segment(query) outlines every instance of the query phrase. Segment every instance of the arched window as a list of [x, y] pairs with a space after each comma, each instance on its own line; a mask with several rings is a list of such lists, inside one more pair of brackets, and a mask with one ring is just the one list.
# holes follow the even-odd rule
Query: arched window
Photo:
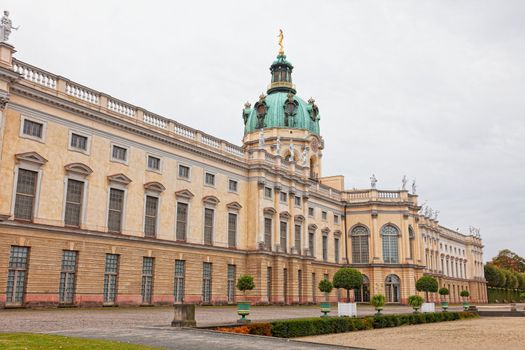
[[382, 238], [383, 256], [384, 263], [398, 263], [398, 229], [394, 226], [389, 224], [384, 226], [381, 231]]
[[367, 228], [360, 225], [353, 228], [351, 232], [352, 258], [352, 262], [358, 264], [365, 264], [369, 262], [369, 245], [368, 241], [369, 237], [369, 232]]
[[397, 275], [391, 274], [386, 277], [385, 281], [385, 285], [386, 301], [389, 303], [396, 303], [400, 302], [400, 279]]
[[361, 287], [357, 289], [354, 289], [355, 301], [356, 302], [368, 302], [370, 301], [369, 284], [369, 280], [367, 276], [363, 274], [363, 283]]
[[415, 258], [414, 254], [415, 250], [414, 245], [415, 247], [415, 235], [413, 230], [411, 226], [409, 226], [409, 250], [410, 258], [413, 259]]

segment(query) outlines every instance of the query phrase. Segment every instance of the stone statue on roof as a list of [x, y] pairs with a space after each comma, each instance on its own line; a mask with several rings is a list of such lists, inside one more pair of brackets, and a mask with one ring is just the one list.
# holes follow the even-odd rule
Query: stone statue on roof
[[301, 157], [301, 162], [303, 167], [306, 167], [307, 162], [308, 148], [306, 147], [304, 147]]
[[12, 23], [11, 19], [9, 17], [9, 11], [4, 11], [4, 14], [0, 22], [0, 41], [3, 42], [7, 42], [11, 33], [12, 30], [18, 30], [20, 26], [16, 27], [13, 26]]
[[405, 175], [403, 175], [402, 182], [402, 190], [405, 191], [406, 189], [406, 185], [408, 181], [407, 176]]
[[264, 132], [262, 128], [259, 133], [259, 148], [264, 148], [265, 143]]
[[414, 194], [415, 196], [416, 192], [416, 180], [414, 179], [412, 183], [412, 194]]
[[374, 189], [376, 188], [376, 185], [378, 181], [376, 177], [375, 178], [375, 174], [373, 174], [370, 178], [371, 184], [371, 188]]
[[280, 136], [278, 136], [276, 141], [275, 150], [276, 155], [280, 155], [281, 147], [281, 143]]

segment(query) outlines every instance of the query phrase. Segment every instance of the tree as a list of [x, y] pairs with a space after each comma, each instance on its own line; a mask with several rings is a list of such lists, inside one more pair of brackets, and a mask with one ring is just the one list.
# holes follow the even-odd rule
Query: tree
[[416, 285], [416, 290], [418, 291], [422, 291], [426, 293], [426, 303], [429, 300], [428, 295], [429, 292], [437, 292], [438, 290], [438, 282], [434, 277], [427, 275], [428, 276], [424, 276], [417, 280]]
[[518, 278], [519, 286], [518, 288], [522, 290], [525, 290], [525, 273], [521, 273], [517, 274]]
[[498, 268], [497, 273], [498, 271], [498, 284], [497, 286], [501, 288], [505, 288], [506, 286], [507, 275], [504, 271], [504, 270]]
[[509, 270], [505, 270], [505, 272], [507, 276], [506, 283], [505, 287], [508, 289], [516, 289], [518, 285], [518, 280], [515, 272]]
[[500, 275], [498, 271], [498, 268], [492, 264], [488, 263], [484, 265], [484, 271], [485, 279], [487, 280], [487, 284], [492, 287], [498, 287], [499, 283], [499, 279]]
[[363, 283], [363, 275], [357, 270], [353, 268], [341, 268], [334, 274], [333, 281], [333, 287], [338, 288], [346, 289], [347, 293], [347, 302], [350, 302], [350, 296], [349, 294], [351, 289], [360, 288]]
[[256, 287], [253, 280], [253, 276], [249, 275], [241, 275], [238, 280], [236, 286], [238, 290], [242, 291], [244, 296], [246, 296], [246, 291], [248, 290], [252, 290]]
[[509, 270], [517, 272], [525, 272], [525, 258], [522, 257], [513, 252], [508, 249], [504, 249], [499, 252], [497, 256], [493, 258], [492, 263], [496, 266], [500, 268]]
[[449, 289], [442, 287], [444, 288], [440, 288], [438, 292], [440, 295], [444, 297], [445, 300], [446, 298], [446, 296], [450, 294]]
[[329, 280], [325, 279], [324, 279], [320, 281], [318, 286], [319, 290], [325, 294], [325, 299], [327, 302], [328, 298], [328, 293], [330, 293], [333, 289], [333, 285]]

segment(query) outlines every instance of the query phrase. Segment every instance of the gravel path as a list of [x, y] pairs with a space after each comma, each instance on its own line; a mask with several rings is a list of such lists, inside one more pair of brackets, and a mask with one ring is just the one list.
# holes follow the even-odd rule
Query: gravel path
[[447, 349], [476, 350], [511, 349], [525, 349], [525, 317], [510, 317], [506, 318], [488, 317], [478, 319], [399, 327], [395, 328], [374, 330], [300, 338], [301, 341], [347, 346], [352, 346], [382, 350], [408, 350], [412, 349], [439, 350]]

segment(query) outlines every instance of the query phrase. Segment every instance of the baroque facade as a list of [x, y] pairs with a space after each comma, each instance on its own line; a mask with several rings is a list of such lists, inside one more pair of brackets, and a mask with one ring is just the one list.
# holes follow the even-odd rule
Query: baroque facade
[[[342, 265], [358, 268], [365, 276], [365, 286], [351, 294], [359, 302], [367, 302], [372, 294], [384, 293], [389, 303], [404, 303], [415, 290], [416, 279], [430, 273], [451, 290], [451, 301], [459, 301], [459, 291], [469, 290], [475, 303], [488, 300], [482, 270], [482, 241], [478, 236], [461, 234], [440, 226], [435, 217], [421, 213], [417, 195], [406, 190], [361, 189], [345, 190], [343, 176], [322, 176], [324, 142], [319, 129], [320, 113], [314, 100], [304, 101], [297, 94], [291, 78], [293, 67], [282, 51], [271, 66], [271, 84], [253, 105], [246, 103], [242, 113], [245, 131], [242, 148], [235, 145], [13, 58], [14, 47], [4, 42], [0, 44], [0, 303], [2, 307], [74, 305], [124, 305], [188, 303], [223, 304], [236, 302], [235, 279], [242, 274], [253, 274], [257, 288], [247, 294], [254, 303], [307, 304], [325, 299], [316, 287], [322, 278], [330, 278]], [[329, 296], [333, 302], [339, 297], [336, 290]]]

